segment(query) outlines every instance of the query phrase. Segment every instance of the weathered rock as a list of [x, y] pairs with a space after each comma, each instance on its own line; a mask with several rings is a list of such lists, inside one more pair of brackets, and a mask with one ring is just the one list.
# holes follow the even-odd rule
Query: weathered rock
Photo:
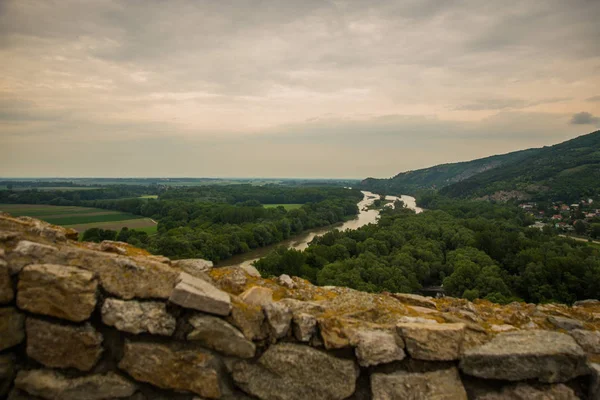
[[27, 318], [26, 322], [27, 344], [27, 355], [48, 367], [59, 368], [76, 368], [83, 371], [88, 371], [97, 363], [103, 351], [102, 346], [103, 336], [88, 323], [82, 326], [61, 325], [32, 318]]
[[477, 400], [565, 400], [579, 400], [580, 398], [571, 388], [563, 384], [546, 384], [524, 383], [503, 386], [501, 389], [490, 389], [480, 390], [474, 393], [470, 393], [470, 399]]
[[398, 319], [398, 323], [417, 323], [434, 324], [438, 324], [438, 321], [431, 319], [420, 317], [403, 316]]
[[239, 295], [239, 297], [243, 302], [251, 305], [262, 306], [272, 302], [273, 291], [268, 288], [257, 286], [253, 286]]
[[0, 308], [0, 351], [14, 346], [22, 342], [25, 337], [24, 326], [24, 315], [18, 312], [16, 308], [12, 307]]
[[165, 303], [159, 302], [151, 302], [127, 301], [111, 298], [107, 298], [102, 307], [102, 321], [107, 325], [113, 326], [122, 331], [138, 334], [144, 332], [148, 332], [152, 334], [170, 336], [174, 333], [176, 326], [176, 320], [172, 315], [167, 312]]
[[215, 287], [202, 279], [196, 278], [186, 273], [181, 273], [177, 283], [170, 296], [169, 300], [174, 303], [186, 308], [189, 308], [213, 314], [226, 316], [230, 313], [231, 307], [230, 295]]
[[233, 371], [233, 377], [236, 384], [246, 392], [263, 400], [328, 400], [345, 399], [354, 393], [357, 378], [359, 373], [357, 365], [351, 360], [337, 358], [325, 352], [303, 345], [283, 343], [272, 346], [264, 353], [256, 364], [245, 361], [240, 362], [235, 365]]
[[195, 328], [192, 332], [187, 335], [187, 340], [198, 341], [204, 346], [213, 349], [226, 355], [244, 358], [250, 358], [254, 356], [256, 348], [254, 344], [245, 338], [243, 334], [234, 327], [223, 320], [219, 318], [207, 315], [196, 315], [189, 319], [189, 323]]
[[275, 302], [264, 305], [263, 309], [265, 313], [266, 319], [273, 337], [277, 339], [285, 337], [289, 332], [292, 319], [292, 313], [289, 307], [281, 303]]
[[208, 353], [194, 347], [187, 346], [183, 347], [174, 344], [168, 345], [154, 343], [132, 342], [125, 342], [124, 356], [118, 366], [125, 371], [136, 380], [150, 383], [160, 388], [192, 392], [207, 398], [220, 398], [221, 392], [217, 370], [213, 367], [214, 357]]
[[261, 340], [268, 337], [268, 328], [265, 322], [265, 316], [261, 306], [247, 304], [238, 300], [234, 300], [232, 303], [232, 308], [231, 315], [227, 319], [231, 324], [240, 329], [246, 338], [250, 340]]
[[179, 274], [178, 270], [160, 262], [155, 261], [148, 257], [128, 257], [71, 246], [63, 246], [59, 248], [26, 241], [20, 241], [16, 248], [8, 257], [10, 267], [18, 271], [27, 264], [54, 264], [75, 266], [97, 274], [100, 283], [107, 292], [124, 299], [141, 298], [168, 298], [171, 293]]
[[397, 337], [396, 333], [385, 331], [368, 330], [358, 331], [358, 343], [355, 351], [359, 364], [364, 367], [372, 366], [401, 360], [405, 358], [404, 348], [404, 344], [401, 338]]
[[0, 304], [4, 304], [8, 303], [12, 301], [14, 297], [14, 292], [11, 279], [8, 268], [7, 263], [0, 257]]
[[588, 356], [596, 361], [600, 362], [600, 331], [592, 331], [576, 329], [569, 332], [569, 333], [588, 355]]
[[281, 274], [278, 279], [278, 283], [283, 286], [289, 288], [294, 288], [297, 286], [296, 285], [289, 275], [285, 274]]
[[122, 255], [126, 255], [127, 251], [126, 247], [129, 246], [127, 243], [120, 242], [108, 240], [105, 240], [100, 243], [100, 250], [105, 252], [109, 252]]
[[493, 324], [492, 326], [491, 324], [490, 330], [494, 332], [504, 332], [517, 330], [517, 328], [515, 326], [507, 324], [503, 324], [497, 325], [498, 324]]
[[401, 302], [408, 305], [415, 306], [437, 310], [437, 307], [435, 302], [431, 300], [431, 298], [426, 297], [414, 294], [400, 293], [395, 293], [390, 296], [395, 298]]
[[260, 278], [261, 276], [260, 272], [252, 265], [240, 265], [239, 268], [240, 268], [246, 272], [249, 276]]
[[245, 288], [248, 282], [248, 278], [247, 274], [245, 270], [238, 266], [228, 267], [219, 268], [218, 273], [219, 278], [216, 282], [219, 287], [224, 290], [230, 293], [236, 294], [240, 294]]
[[335, 317], [331, 317], [329, 318], [317, 318], [320, 335], [326, 349], [339, 349], [354, 346], [358, 343], [358, 331], [365, 328], [364, 324], [359, 321], [350, 319]]
[[530, 330], [501, 333], [484, 345], [468, 349], [463, 353], [460, 363], [460, 368], [464, 373], [481, 378], [507, 380], [511, 381], [533, 379], [549, 383], [564, 382], [587, 372], [585, 354], [572, 337], [566, 334], [556, 332]]
[[15, 380], [15, 386], [20, 389], [34, 396], [38, 396], [50, 400], [99, 400], [121, 398], [127, 397], [133, 395], [136, 390], [136, 386], [126, 379], [114, 373], [110, 372], [104, 375], [97, 374], [76, 378], [68, 378], [52, 370], [32, 370], [28, 371], [20, 371]]
[[310, 340], [316, 332], [317, 328], [317, 318], [311, 314], [303, 313], [293, 313], [293, 332], [295, 337], [298, 341], [305, 342], [309, 342]]
[[35, 313], [52, 316], [78, 322], [88, 319], [95, 308], [97, 283], [92, 273], [83, 269], [61, 265], [45, 264], [37, 264], [24, 267], [19, 276], [17, 303], [19, 308]]
[[582, 329], [584, 325], [580, 321], [570, 318], [563, 317], [557, 316], [547, 316], [547, 320], [557, 328], [560, 329], [568, 330], [568, 331], [576, 329]]
[[573, 306], [578, 307], [583, 307], [596, 306], [600, 305], [600, 300], [594, 299], [589, 299], [585, 300], [577, 301], [573, 304]]
[[467, 400], [467, 395], [459, 376], [458, 371], [454, 366], [450, 368], [427, 372], [410, 372], [402, 370], [387, 374], [385, 373], [373, 373], [371, 376], [371, 387], [373, 396], [373, 400], [399, 400], [403, 399], [420, 400]]
[[459, 358], [464, 337], [465, 325], [461, 323], [439, 324], [429, 324], [409, 323], [407, 324], [398, 324], [397, 329], [400, 336], [405, 340], [407, 352], [415, 359], [426, 360], [455, 360]]
[[55, 257], [58, 252], [56, 247], [21, 239], [13, 251], [9, 254], [8, 259], [9, 271], [12, 276], [18, 273], [27, 265]]
[[178, 267], [185, 272], [193, 276], [197, 276], [198, 273], [204, 273], [208, 271], [213, 268], [213, 262], [208, 260], [200, 259], [183, 259], [172, 262], [174, 266]]
[[12, 354], [2, 354], [0, 357], [0, 399], [8, 393], [16, 372], [15, 367], [15, 356]]

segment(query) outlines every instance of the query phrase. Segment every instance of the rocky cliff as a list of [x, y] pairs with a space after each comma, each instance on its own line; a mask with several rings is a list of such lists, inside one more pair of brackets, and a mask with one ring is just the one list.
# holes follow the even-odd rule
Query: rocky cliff
[[0, 215], [0, 395], [15, 399], [89, 400], [104, 399], [312, 399], [562, 399], [600, 399], [600, 302], [592, 299], [569, 306], [554, 304], [539, 305], [518, 303], [500, 306], [484, 301], [471, 302], [455, 298], [432, 299], [406, 294], [370, 294], [339, 287], [316, 287], [299, 278], [263, 279], [253, 269], [234, 267], [215, 269], [205, 260], [172, 261], [117, 242], [78, 243], [76, 233], [37, 220]]

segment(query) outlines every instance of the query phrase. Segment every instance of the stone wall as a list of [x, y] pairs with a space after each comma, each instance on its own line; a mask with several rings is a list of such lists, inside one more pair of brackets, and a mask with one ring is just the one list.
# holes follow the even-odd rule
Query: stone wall
[[537, 305], [521, 303], [500, 306], [484, 301], [471, 302], [454, 298], [432, 299], [406, 294], [370, 294], [339, 287], [316, 287], [299, 278], [285, 276], [265, 280], [251, 268], [215, 268], [205, 260], [172, 261], [117, 242], [78, 243], [74, 232], [38, 221], [0, 214], [0, 396], [14, 399], [90, 400], [103, 399], [299, 399], [486, 399], [600, 399], [600, 302], [592, 299], [569, 307], [557, 304]]

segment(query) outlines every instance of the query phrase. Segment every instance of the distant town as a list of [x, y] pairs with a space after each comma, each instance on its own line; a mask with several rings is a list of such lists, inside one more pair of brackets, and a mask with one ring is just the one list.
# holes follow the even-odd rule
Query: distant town
[[595, 239], [600, 239], [600, 202], [591, 198], [587, 198], [571, 204], [562, 202], [526, 202], [519, 204], [519, 207], [535, 218], [535, 222], [533, 226], [542, 229], [547, 226], [560, 230], [564, 233], [573, 234], [581, 237]]

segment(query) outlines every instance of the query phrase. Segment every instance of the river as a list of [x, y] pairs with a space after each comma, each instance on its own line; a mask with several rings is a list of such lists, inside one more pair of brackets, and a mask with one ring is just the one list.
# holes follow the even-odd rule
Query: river
[[[303, 250], [307, 248], [309, 243], [317, 236], [323, 235], [328, 232], [334, 229], [338, 229], [342, 231], [348, 229], [354, 230], [371, 223], [376, 223], [379, 216], [379, 210], [372, 209], [368, 209], [368, 206], [372, 205], [375, 200], [379, 198], [379, 195], [366, 191], [361, 191], [364, 197], [357, 205], [359, 209], [359, 213], [357, 217], [346, 222], [315, 229], [309, 230], [301, 234], [275, 244], [255, 249], [249, 252], [237, 255], [216, 264], [217, 267], [231, 266], [236, 265], [250, 265], [276, 248], [282, 246], [299, 250]], [[407, 195], [401, 195], [400, 197], [387, 195], [386, 200], [392, 201], [385, 206], [393, 206], [395, 200], [402, 200], [406, 206], [418, 213], [424, 211], [419, 207], [417, 207], [415, 198]]]

